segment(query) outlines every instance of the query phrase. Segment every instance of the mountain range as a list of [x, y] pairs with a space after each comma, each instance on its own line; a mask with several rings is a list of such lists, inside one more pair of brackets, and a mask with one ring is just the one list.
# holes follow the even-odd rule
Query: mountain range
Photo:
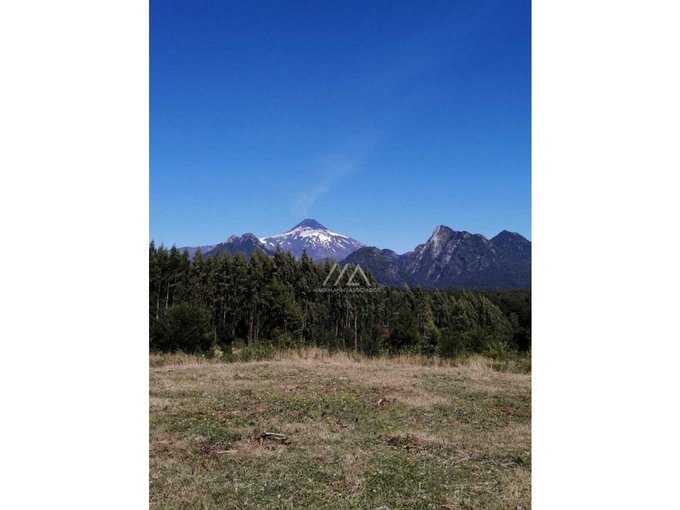
[[260, 238], [251, 233], [245, 233], [240, 236], [231, 235], [225, 242], [199, 247], [182, 247], [179, 251], [187, 251], [191, 259], [199, 248], [203, 256], [209, 257], [227, 252], [233, 256], [241, 252], [249, 258], [256, 249], [272, 256], [278, 250], [291, 253], [297, 258], [301, 257], [304, 252], [315, 261], [320, 262], [329, 259], [339, 262], [356, 250], [364, 246], [364, 244], [346, 235], [331, 231], [313, 219], [306, 219], [296, 225], [286, 232], [272, 236]]
[[246, 233], [241, 236], [230, 236], [225, 242], [199, 247], [183, 247], [180, 251], [186, 250], [191, 258], [199, 248], [205, 257], [226, 253], [234, 255], [241, 252], [249, 258], [257, 249], [272, 256], [277, 250], [288, 251], [298, 259], [305, 252], [315, 261], [333, 260], [343, 265], [348, 263], [359, 264], [365, 270], [369, 270], [379, 283], [391, 286], [421, 286], [425, 288], [527, 288], [531, 286], [531, 242], [519, 234], [503, 231], [491, 239], [464, 231], [456, 231], [444, 225], [437, 226], [428, 240], [411, 251], [400, 255], [391, 250], [370, 247], [346, 235], [331, 231], [313, 219], [305, 219], [286, 232], [272, 236], [260, 238], [251, 233]]
[[391, 286], [400, 286], [404, 284], [411, 286], [419, 285], [425, 288], [527, 288], [531, 286], [531, 243], [520, 234], [503, 231], [490, 240], [479, 234], [473, 234], [463, 231], [455, 231], [448, 227], [439, 225], [426, 243], [417, 246], [413, 251], [400, 255], [390, 250], [368, 247], [360, 248], [343, 260], [342, 264], [359, 264], [364, 269], [369, 269], [378, 282]]

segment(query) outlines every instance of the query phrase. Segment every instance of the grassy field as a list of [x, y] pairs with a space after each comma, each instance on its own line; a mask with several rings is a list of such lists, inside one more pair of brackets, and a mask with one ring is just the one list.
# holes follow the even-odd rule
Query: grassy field
[[[481, 508], [530, 509], [531, 455], [531, 376], [477, 357], [457, 366], [428, 365], [411, 358], [369, 360], [312, 351], [305, 354], [282, 356], [275, 360], [240, 363], [219, 363], [195, 358], [152, 355], [150, 373], [150, 502], [152, 508], [290, 509], [382, 509], [416, 508], [455, 509]], [[264, 431], [285, 435], [263, 437]]]

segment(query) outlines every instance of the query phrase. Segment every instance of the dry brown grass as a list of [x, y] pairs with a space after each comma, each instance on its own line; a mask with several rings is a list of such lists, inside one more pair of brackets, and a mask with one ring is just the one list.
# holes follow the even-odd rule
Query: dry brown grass
[[[151, 469], [151, 506], [155, 508], [431, 508], [530, 508], [530, 374], [495, 371], [493, 361], [478, 357], [456, 362], [424, 360], [416, 356], [369, 358], [314, 349], [298, 352], [277, 354], [273, 360], [244, 363], [229, 363], [183, 355], [150, 356]], [[258, 438], [264, 430], [286, 434], [286, 444]]]

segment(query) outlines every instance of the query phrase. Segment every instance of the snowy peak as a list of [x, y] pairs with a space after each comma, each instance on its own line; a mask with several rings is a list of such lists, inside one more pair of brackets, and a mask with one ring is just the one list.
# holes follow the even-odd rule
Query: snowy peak
[[259, 239], [268, 249], [273, 251], [277, 249], [290, 252], [299, 259], [305, 251], [313, 260], [319, 261], [327, 258], [338, 261], [342, 260], [355, 250], [364, 245], [346, 235], [330, 231], [314, 219], [305, 219], [286, 232], [276, 235]]
[[317, 221], [313, 219], [305, 219], [296, 225], [291, 229], [287, 232], [290, 232], [299, 228], [306, 228], [318, 230], [328, 230]]

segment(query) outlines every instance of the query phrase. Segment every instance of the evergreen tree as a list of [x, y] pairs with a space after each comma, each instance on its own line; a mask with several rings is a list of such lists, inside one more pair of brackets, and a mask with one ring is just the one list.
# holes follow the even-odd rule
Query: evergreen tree
[[[510, 350], [529, 351], [531, 344], [531, 291], [491, 291], [425, 290], [418, 288], [412, 291], [377, 286], [371, 274], [367, 272], [368, 286], [358, 272], [352, 281], [359, 286], [347, 286], [355, 268], [347, 267], [337, 288], [333, 276], [327, 286], [340, 292], [319, 292], [332, 267], [331, 262], [315, 263], [304, 253], [298, 262], [290, 253], [277, 252], [272, 257], [257, 250], [248, 260], [242, 253], [232, 257], [228, 254], [205, 258], [198, 250], [191, 261], [186, 251], [180, 253], [174, 245], [170, 250], [151, 242], [149, 246], [149, 311], [151, 348], [159, 350], [204, 350], [217, 343], [228, 350], [233, 342], [243, 342], [249, 345], [266, 342], [278, 347], [305, 345], [356, 350], [367, 354], [406, 351], [453, 356], [476, 353], [500, 355]], [[348, 292], [348, 290], [366, 290], [371, 292]]]

